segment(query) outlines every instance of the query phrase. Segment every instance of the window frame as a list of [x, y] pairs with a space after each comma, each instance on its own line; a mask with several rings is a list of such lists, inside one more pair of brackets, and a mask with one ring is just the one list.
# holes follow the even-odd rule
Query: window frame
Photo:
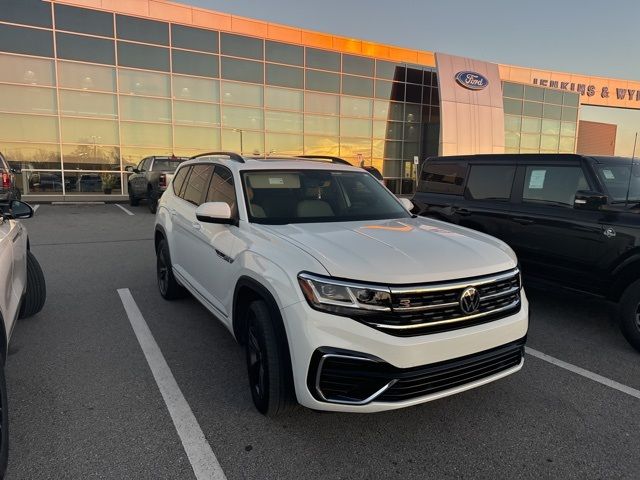
[[[205, 199], [208, 192], [208, 187], [211, 181], [215, 168], [216, 164], [209, 162], [200, 162], [198, 163], [190, 164], [189, 167], [191, 167], [190, 172], [188, 172], [188, 176], [186, 177], [182, 187], [180, 197], [182, 200], [196, 208], [203, 204], [203, 200]], [[186, 193], [186, 189], [194, 170], [197, 166], [211, 166], [212, 168], [209, 178], [205, 181], [203, 190], [200, 194], [199, 203], [196, 204], [191, 201], [186, 199], [183, 195]]]
[[[462, 195], [466, 201], [481, 202], [491, 202], [510, 203], [512, 200], [516, 189], [516, 185], [518, 170], [518, 166], [516, 162], [486, 163], [474, 163], [470, 162], [468, 166], [464, 181], [464, 190]], [[511, 181], [511, 185], [509, 189], [508, 194], [505, 198], [473, 198], [469, 192], [469, 183], [472, 177], [473, 168], [478, 169], [483, 167], [498, 167], [511, 168], [513, 171], [513, 175]]]
[[204, 203], [208, 203], [209, 192], [212, 187], [215, 188], [213, 184], [213, 179], [219, 169], [221, 171], [226, 171], [231, 179], [234, 198], [235, 200], [235, 207], [231, 208], [232, 220], [239, 221], [239, 213], [238, 194], [236, 188], [236, 184], [234, 176], [232, 171], [227, 167], [223, 165], [213, 163], [214, 168], [207, 187], [204, 198]]
[[[525, 189], [525, 185], [527, 174], [527, 169], [532, 168], [577, 168], [582, 172], [583, 176], [587, 183], [587, 190], [595, 190], [594, 185], [594, 181], [589, 171], [579, 162], [568, 162], [560, 160], [561, 161], [550, 163], [552, 162], [535, 161], [520, 163], [516, 175], [516, 186], [511, 195], [516, 197], [513, 202], [523, 206], [527, 206], [531, 208], [542, 207], [551, 207], [567, 209], [574, 209], [573, 203], [568, 204], [546, 200], [524, 199]], [[517, 195], [513, 194], [517, 191]]]

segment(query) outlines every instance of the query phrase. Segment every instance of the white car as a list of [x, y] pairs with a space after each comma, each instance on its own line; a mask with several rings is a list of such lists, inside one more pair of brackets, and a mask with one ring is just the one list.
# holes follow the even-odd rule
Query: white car
[[257, 410], [271, 417], [298, 403], [315, 410], [373, 412], [410, 406], [467, 390], [509, 375], [522, 368], [529, 308], [514, 253], [504, 242], [471, 230], [410, 214], [408, 200], [399, 200], [369, 173], [351, 166], [310, 159], [250, 159], [233, 153], [218, 152], [199, 156], [182, 164], [161, 200], [156, 217], [155, 242], [159, 291], [166, 300], [178, 297], [186, 289], [220, 320], [245, 347], [250, 389]]
[[38, 262], [30, 250], [27, 229], [17, 220], [31, 217], [34, 211], [28, 204], [16, 200], [0, 202], [0, 326], [2, 330], [0, 337], [0, 477], [4, 477], [8, 456], [8, 418], [6, 385], [4, 371], [10, 338], [17, 319], [34, 315], [42, 309], [46, 298], [46, 287], [43, 274]]

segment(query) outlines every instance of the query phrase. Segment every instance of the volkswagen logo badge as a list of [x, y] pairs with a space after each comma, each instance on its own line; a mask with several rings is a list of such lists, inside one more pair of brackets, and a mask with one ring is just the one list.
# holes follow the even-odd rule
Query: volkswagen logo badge
[[480, 303], [480, 295], [478, 291], [473, 287], [468, 287], [461, 294], [459, 302], [461, 310], [466, 314], [471, 314], [475, 312], [479, 309]]

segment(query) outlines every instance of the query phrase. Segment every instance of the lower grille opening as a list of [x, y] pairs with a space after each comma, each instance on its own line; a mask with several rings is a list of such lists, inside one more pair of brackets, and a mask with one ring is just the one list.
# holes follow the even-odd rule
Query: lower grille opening
[[457, 387], [495, 375], [519, 365], [523, 359], [525, 338], [499, 347], [463, 357], [434, 364], [406, 369], [400, 369], [378, 359], [351, 352], [339, 352], [328, 349], [319, 349], [314, 353], [308, 376], [308, 386], [316, 399], [323, 401], [361, 405], [371, 401], [382, 402], [397, 402], [432, 394]]

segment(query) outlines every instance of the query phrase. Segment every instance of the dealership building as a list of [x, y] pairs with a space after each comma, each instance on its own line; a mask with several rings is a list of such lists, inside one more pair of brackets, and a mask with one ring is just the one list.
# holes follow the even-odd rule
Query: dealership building
[[[159, 0], [0, 0], [0, 151], [19, 172], [16, 182], [24, 195], [47, 199], [101, 198], [105, 186], [113, 184], [113, 195], [127, 195], [127, 166], [134, 166], [149, 155], [189, 156], [208, 151], [224, 150], [259, 155], [327, 154], [342, 157], [354, 164], [372, 165], [381, 170], [390, 189], [402, 194], [413, 192], [418, 163], [431, 155], [519, 152], [617, 154], [617, 124], [600, 120], [599, 111], [640, 108], [640, 82], [596, 77], [499, 64], [438, 53], [396, 47], [260, 21]], [[583, 110], [596, 112], [583, 120]]]

